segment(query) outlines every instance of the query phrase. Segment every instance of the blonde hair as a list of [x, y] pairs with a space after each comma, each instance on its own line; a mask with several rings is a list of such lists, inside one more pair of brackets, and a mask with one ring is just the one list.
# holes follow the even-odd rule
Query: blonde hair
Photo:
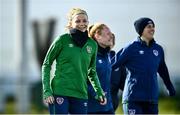
[[69, 29], [67, 30], [71, 29], [71, 22], [73, 18], [77, 15], [82, 14], [86, 15], [88, 18], [87, 12], [86, 11], [79, 8], [72, 8], [67, 15], [68, 21], [67, 26], [66, 24], [66, 29]]
[[108, 27], [104, 24], [100, 23], [96, 23], [96, 24], [89, 26], [88, 29], [89, 37], [94, 38], [92, 39], [96, 39], [95, 36], [96, 33], [100, 35], [101, 35], [101, 31], [102, 31], [104, 27]]

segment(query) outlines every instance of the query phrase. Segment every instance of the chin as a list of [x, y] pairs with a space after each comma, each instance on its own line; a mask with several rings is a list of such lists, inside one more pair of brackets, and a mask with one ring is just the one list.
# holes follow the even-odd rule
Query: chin
[[154, 38], [153, 35], [149, 35], [147, 38], [150, 40], [152, 40]]
[[153, 38], [152, 36], [147, 39], [151, 40], [153, 39]]
[[83, 32], [85, 32], [87, 30], [85, 29], [77, 29]]

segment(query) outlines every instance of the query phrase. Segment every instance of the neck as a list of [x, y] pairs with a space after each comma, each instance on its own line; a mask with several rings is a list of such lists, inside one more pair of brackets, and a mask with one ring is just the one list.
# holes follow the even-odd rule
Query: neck
[[142, 36], [140, 38], [141, 40], [146, 42], [147, 46], [149, 46], [150, 42], [151, 41], [146, 38]]
[[99, 46], [103, 48], [106, 48], [106, 46], [100, 43], [98, 43]]

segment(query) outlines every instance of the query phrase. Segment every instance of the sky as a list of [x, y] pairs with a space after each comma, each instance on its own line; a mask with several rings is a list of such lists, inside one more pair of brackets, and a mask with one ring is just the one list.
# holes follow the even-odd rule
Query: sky
[[[27, 20], [26, 24], [27, 36], [25, 39], [27, 47], [27, 63], [29, 76], [39, 76], [40, 74], [35, 54], [35, 50], [33, 38], [32, 23], [33, 21], [38, 20], [41, 24], [41, 30], [45, 29], [45, 24], [49, 18], [56, 18], [57, 24], [55, 30], [54, 38], [59, 35], [65, 33], [64, 29], [66, 25], [67, 21], [66, 15], [70, 9], [74, 7], [78, 7], [83, 9], [87, 11], [89, 19], [90, 24], [98, 22], [104, 23], [109, 26], [109, 27], [116, 37], [116, 44], [114, 48], [115, 51], [118, 51], [125, 46], [135, 39], [138, 35], [135, 31], [133, 23], [137, 19], [141, 17], [148, 17], [152, 19], [155, 23], [155, 40], [161, 45], [162, 45], [165, 51], [165, 58], [169, 69], [172, 76], [180, 75], [180, 63], [179, 59], [180, 55], [180, 51], [179, 50], [180, 46], [178, 42], [180, 30], [179, 28], [180, 26], [179, 20], [180, 20], [180, 0], [148, 0], [150, 1], [142, 0], [26, 0], [27, 2]], [[19, 68], [21, 61], [22, 56], [21, 49], [21, 40], [19, 37], [20, 29], [19, 0], [1, 0], [0, 3], [0, 22], [1, 26], [0, 31], [0, 38], [1, 42], [0, 49], [0, 60], [1, 74], [5, 74], [10, 73], [18, 76]]]

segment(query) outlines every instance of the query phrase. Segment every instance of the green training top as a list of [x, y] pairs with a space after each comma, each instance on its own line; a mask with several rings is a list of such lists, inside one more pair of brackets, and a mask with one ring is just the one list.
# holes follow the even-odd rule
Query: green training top
[[[56, 95], [67, 96], [74, 97], [82, 99], [88, 99], [87, 87], [87, 83], [88, 79], [89, 79], [98, 97], [103, 95], [103, 92], [98, 79], [96, 71], [96, 64], [97, 46], [96, 42], [90, 38], [87, 41], [85, 45], [81, 48], [79, 47], [73, 42], [70, 34], [65, 34], [57, 37], [52, 44], [49, 49], [44, 60], [42, 67], [42, 73], [43, 93], [43, 97], [45, 98], [49, 96]], [[51, 83], [50, 82], [50, 76], [51, 66], [54, 60], [56, 60], [55, 73]]]

